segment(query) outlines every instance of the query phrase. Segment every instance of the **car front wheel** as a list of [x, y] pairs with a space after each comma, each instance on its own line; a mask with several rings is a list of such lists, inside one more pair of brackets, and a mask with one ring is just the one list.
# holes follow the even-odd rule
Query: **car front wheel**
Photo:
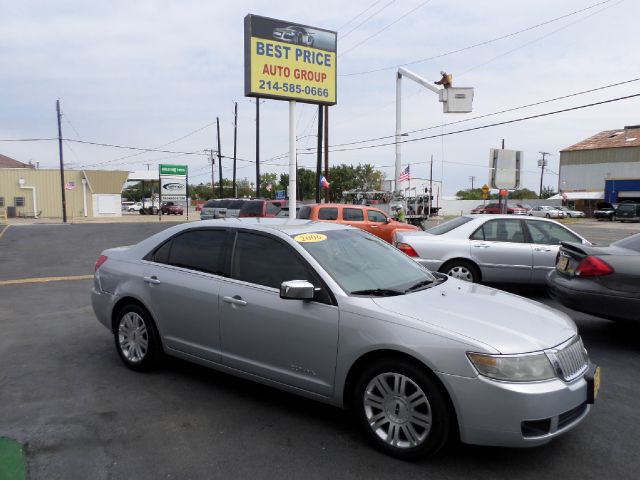
[[121, 359], [126, 366], [137, 371], [149, 370], [157, 366], [162, 354], [162, 348], [160, 344], [159, 336], [148, 312], [140, 306], [135, 304], [130, 304], [121, 309], [117, 317], [114, 334], [116, 349]]
[[426, 371], [426, 367], [420, 367], [409, 361], [402, 359], [388, 359], [375, 362], [362, 373], [355, 387], [353, 401], [354, 410], [358, 422], [368, 438], [380, 449], [386, 453], [399, 458], [410, 460], [433, 455], [445, 445], [451, 434], [453, 422], [445, 395], [440, 387]]

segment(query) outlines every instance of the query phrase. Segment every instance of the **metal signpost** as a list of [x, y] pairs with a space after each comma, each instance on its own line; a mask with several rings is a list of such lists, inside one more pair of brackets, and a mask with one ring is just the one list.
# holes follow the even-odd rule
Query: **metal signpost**
[[296, 130], [295, 107], [296, 101], [324, 105], [335, 105], [337, 96], [336, 88], [337, 80], [337, 36], [336, 32], [294, 23], [249, 14], [245, 18], [244, 28], [245, 70], [245, 96], [289, 101], [289, 218], [294, 219], [296, 215]]
[[[159, 207], [161, 208], [163, 201], [184, 202], [186, 206], [188, 221], [188, 205], [187, 201], [188, 185], [188, 167], [185, 165], [178, 165], [160, 164], [159, 167]], [[160, 213], [159, 218], [162, 218]]]
[[[490, 149], [490, 161], [489, 170], [490, 184], [492, 188], [500, 190], [499, 201], [502, 213], [506, 213], [507, 209], [508, 191], [516, 189], [520, 187], [521, 175], [521, 166], [524, 152], [520, 151], [503, 149]], [[503, 189], [507, 194], [502, 194]]]

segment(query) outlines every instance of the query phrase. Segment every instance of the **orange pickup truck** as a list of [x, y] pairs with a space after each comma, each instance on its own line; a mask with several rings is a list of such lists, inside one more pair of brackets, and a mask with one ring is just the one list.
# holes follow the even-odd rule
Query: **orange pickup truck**
[[314, 204], [301, 206], [296, 218], [347, 224], [362, 229], [369, 232], [390, 243], [392, 240], [393, 232], [397, 230], [420, 230], [415, 226], [400, 222], [394, 220], [381, 210], [371, 207], [347, 204]]

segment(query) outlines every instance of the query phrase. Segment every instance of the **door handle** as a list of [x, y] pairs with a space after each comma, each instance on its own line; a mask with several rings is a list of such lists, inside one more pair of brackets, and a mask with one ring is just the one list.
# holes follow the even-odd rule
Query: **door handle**
[[146, 276], [142, 279], [146, 282], [150, 284], [159, 284], [162, 282], [155, 276]]
[[492, 245], [484, 244], [477, 244], [473, 246], [476, 248], [490, 248], [491, 246]]
[[228, 296], [224, 296], [223, 299], [224, 302], [240, 306], [246, 306], [248, 303], [241, 298], [241, 297], [237, 295], [233, 297]]
[[534, 250], [540, 252], [548, 252], [553, 250], [551, 248], [539, 247], [535, 247]]

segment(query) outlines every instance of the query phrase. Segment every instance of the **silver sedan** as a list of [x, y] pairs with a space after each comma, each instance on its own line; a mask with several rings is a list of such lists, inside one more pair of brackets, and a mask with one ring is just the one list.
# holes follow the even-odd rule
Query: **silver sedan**
[[385, 242], [359, 229], [328, 223], [271, 219], [226, 219], [175, 226], [132, 246], [105, 250], [97, 261], [91, 301], [98, 320], [112, 333], [119, 356], [129, 369], [148, 370], [167, 354], [351, 410], [366, 436], [383, 451], [408, 460], [435, 453], [453, 437], [474, 445], [531, 446], [542, 444], [578, 425], [587, 416], [599, 388], [599, 371], [590, 363], [574, 323], [564, 314], [539, 304], [489, 288], [458, 281], [441, 274], [433, 274]]
[[516, 218], [512, 215], [466, 215], [449, 221], [423, 232], [396, 232], [393, 239], [393, 244], [433, 272], [438, 271], [460, 279], [472, 282], [495, 283], [545, 284], [547, 274], [554, 269], [561, 241], [590, 244], [587, 240], [568, 228], [552, 220], [530, 217]]

